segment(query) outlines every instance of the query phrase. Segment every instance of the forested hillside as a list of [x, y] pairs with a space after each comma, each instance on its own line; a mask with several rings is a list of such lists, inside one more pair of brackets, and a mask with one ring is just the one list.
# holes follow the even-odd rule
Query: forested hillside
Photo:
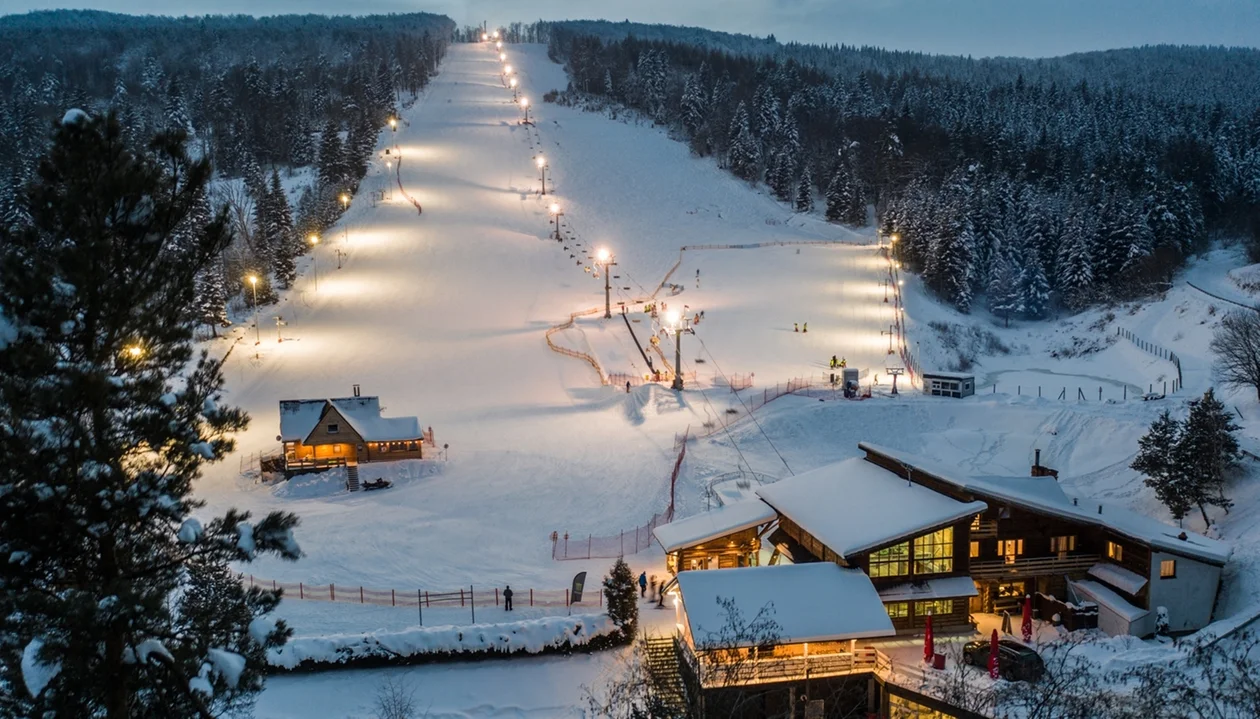
[[553, 23], [535, 33], [548, 39], [552, 58], [566, 63], [572, 83], [562, 100], [594, 107], [627, 106], [677, 131], [700, 156], [711, 156], [741, 178], [765, 182], [780, 199], [803, 211], [824, 197], [829, 219], [863, 225], [873, 204], [882, 231], [898, 234], [897, 255], [945, 300], [966, 311], [981, 295], [999, 315], [1039, 318], [1057, 301], [1072, 307], [1103, 300], [1136, 296], [1159, 288], [1210, 233], [1260, 233], [1260, 51], [1219, 48], [1150, 47], [1037, 60], [945, 57], [862, 48], [791, 45], [694, 29], [595, 22]]
[[[356, 190], [380, 131], [399, 105], [410, 104], [436, 71], [455, 25], [446, 17], [424, 13], [360, 17], [286, 16], [263, 18], [224, 16], [194, 18], [138, 17], [90, 11], [52, 11], [0, 17], [0, 219], [9, 224], [26, 222], [23, 193], [50, 138], [53, 125], [69, 108], [116, 113], [130, 142], [147, 142], [157, 131], [175, 129], [187, 134], [191, 153], [211, 159], [219, 180], [204, 201], [199, 222], [224, 203], [231, 211], [236, 238], [221, 262], [202, 278], [197, 318], [212, 327], [224, 320], [227, 297], [244, 289], [240, 278], [250, 273], [260, 277], [260, 302], [272, 296], [272, 281], [285, 288], [293, 281], [295, 258], [307, 250], [306, 236], [332, 224], [343, 210], [339, 196]], [[297, 207], [292, 209], [283, 189], [294, 170], [313, 168], [297, 175], [304, 185]]]

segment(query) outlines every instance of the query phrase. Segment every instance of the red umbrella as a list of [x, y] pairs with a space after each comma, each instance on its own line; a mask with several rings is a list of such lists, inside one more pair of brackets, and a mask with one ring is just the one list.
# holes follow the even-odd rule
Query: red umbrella
[[1025, 642], [1031, 642], [1033, 632], [1032, 615], [1032, 604], [1030, 595], [1026, 595], [1026, 598], [1023, 607], [1021, 630], [1022, 635]]
[[988, 662], [988, 668], [991, 679], [999, 679], [999, 642], [998, 633], [995, 628], [992, 633], [990, 655]]
[[926, 618], [925, 628], [924, 649], [924, 659], [925, 663], [932, 663], [934, 655], [934, 643], [932, 623], [932, 615], [929, 613]]

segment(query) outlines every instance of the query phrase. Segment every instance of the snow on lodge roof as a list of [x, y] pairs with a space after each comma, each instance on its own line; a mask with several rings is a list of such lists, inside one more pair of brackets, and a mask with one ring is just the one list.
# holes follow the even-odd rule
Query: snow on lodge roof
[[363, 396], [330, 399], [284, 400], [280, 401], [280, 432], [282, 441], [302, 441], [307, 438], [323, 416], [327, 405], [331, 404], [361, 438], [370, 442], [413, 440], [421, 436], [419, 421], [416, 417], [385, 418], [380, 416], [379, 398], [375, 396]]
[[961, 502], [917, 484], [913, 484], [862, 458], [854, 458], [822, 467], [759, 489], [756, 493], [775, 509], [843, 558], [886, 545], [985, 511], [988, 506], [983, 502]]
[[1156, 549], [1217, 565], [1224, 565], [1232, 553], [1231, 545], [1190, 532], [1186, 532], [1149, 517], [1118, 506], [1105, 504], [1089, 498], [1070, 497], [1063, 490], [1055, 477], [1033, 477], [967, 476], [942, 467], [930, 459], [867, 442], [860, 442], [859, 447], [870, 454], [878, 454], [911, 466], [917, 471], [981, 498], [994, 499], [1029, 510], [1089, 525], [1102, 527]]
[[653, 533], [666, 552], [671, 552], [705, 543], [719, 537], [765, 524], [776, 519], [777, 515], [773, 508], [757, 498], [732, 503], [716, 509], [656, 527]]
[[[716, 637], [727, 626], [727, 616], [717, 599], [732, 600], [746, 623], [768, 607], [768, 618], [778, 624], [778, 644], [789, 644], [893, 636], [895, 630], [880, 598], [867, 575], [856, 569], [845, 569], [827, 561], [809, 564], [769, 566], [680, 572], [677, 579], [692, 638], [699, 649], [720, 640]], [[750, 636], [748, 643], [741, 643], [734, 637], [722, 637], [734, 641], [736, 646], [749, 646], [756, 639]]]

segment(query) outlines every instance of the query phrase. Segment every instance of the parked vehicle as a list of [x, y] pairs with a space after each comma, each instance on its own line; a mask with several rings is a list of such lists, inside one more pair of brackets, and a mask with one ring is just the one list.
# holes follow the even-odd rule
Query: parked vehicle
[[[999, 644], [999, 672], [1001, 677], [1010, 681], [1037, 681], [1045, 672], [1044, 662], [1034, 649], [1017, 641], [1009, 639], [1000, 639]], [[991, 649], [990, 640], [985, 639], [968, 642], [963, 649], [963, 658], [965, 663], [982, 669], [987, 667]]]

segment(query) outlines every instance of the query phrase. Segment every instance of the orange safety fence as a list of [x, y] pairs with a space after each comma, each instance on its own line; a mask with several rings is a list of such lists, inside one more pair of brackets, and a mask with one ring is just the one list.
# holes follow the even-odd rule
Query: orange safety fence
[[[382, 606], [411, 607], [479, 607], [502, 606], [502, 587], [478, 588], [472, 586], [454, 591], [439, 592], [420, 589], [384, 589], [342, 584], [317, 584], [301, 582], [286, 582], [249, 575], [239, 575], [245, 586], [284, 591], [284, 599], [334, 602]], [[602, 591], [585, 592], [582, 602], [570, 603], [570, 589], [525, 589], [513, 589], [513, 602], [515, 606], [560, 607], [576, 606], [587, 607], [602, 607]]]

